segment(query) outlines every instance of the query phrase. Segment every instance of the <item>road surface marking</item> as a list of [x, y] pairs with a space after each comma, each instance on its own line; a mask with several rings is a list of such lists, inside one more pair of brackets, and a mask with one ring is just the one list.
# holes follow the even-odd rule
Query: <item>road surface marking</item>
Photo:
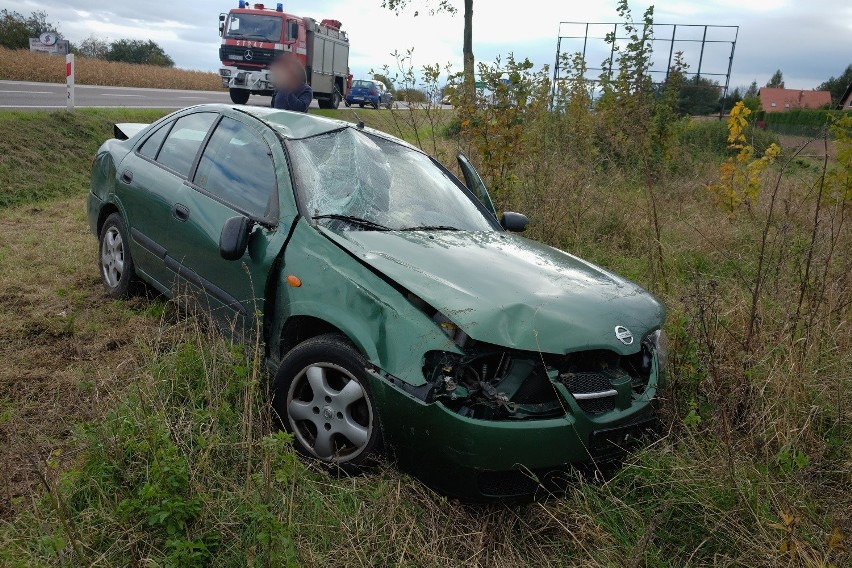
[[105, 93], [101, 93], [101, 96], [122, 97], [135, 97], [142, 98], [143, 96], [144, 95], [132, 94], [127, 94]]
[[36, 91], [14, 90], [0, 90], [0, 93], [9, 93], [32, 94], [60, 94], [58, 93], [51, 92], [45, 91]]

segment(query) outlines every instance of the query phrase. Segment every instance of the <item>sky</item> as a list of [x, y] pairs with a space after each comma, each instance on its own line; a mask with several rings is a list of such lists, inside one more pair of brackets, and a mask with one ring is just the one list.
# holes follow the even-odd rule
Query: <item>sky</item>
[[[680, 25], [678, 38], [700, 38], [704, 28], [685, 28], [685, 24], [739, 26], [730, 87], [757, 82], [762, 86], [778, 68], [782, 69], [787, 88], [811, 89], [830, 77], [839, 75], [852, 60], [852, 2], [845, 0], [658, 0], [655, 4], [655, 22]], [[237, 5], [237, 0], [128, 1], [78, 0], [0, 0], [0, 7], [25, 13], [43, 9], [65, 37], [76, 43], [91, 35], [112, 39], [151, 39], [163, 46], [181, 68], [212, 70], [218, 69], [218, 15]], [[350, 68], [357, 79], [394, 62], [391, 52], [412, 49], [415, 67], [428, 63], [451, 64], [454, 70], [461, 69], [462, 15], [428, 15], [427, 0], [410, 0], [412, 7], [400, 16], [381, 8], [381, 0], [294, 0], [284, 3], [284, 11], [297, 15], [340, 20], [350, 39]], [[532, 0], [510, 2], [506, 0], [477, 0], [474, 4], [474, 53], [477, 61], [492, 61], [509, 53], [530, 59], [537, 67], [554, 64], [560, 21], [587, 22], [617, 22], [616, 0]], [[707, 39], [719, 39], [719, 43], [707, 44], [702, 65], [703, 73], [725, 73], [730, 53], [731, 29], [711, 29]], [[698, 68], [699, 44], [677, 43], [674, 51], [684, 50], [692, 72]], [[597, 66], [607, 54], [600, 41], [591, 41], [587, 46], [588, 65]], [[656, 70], [665, 70], [669, 47], [668, 42], [656, 44]], [[649, 4], [633, 1], [630, 6], [637, 21]], [[566, 51], [582, 50], [582, 41], [562, 40]], [[576, 35], [577, 26], [563, 26], [562, 35]], [[657, 36], [671, 36], [671, 27], [657, 29]], [[603, 28], [591, 28], [592, 35], [603, 35]], [[461, 8], [461, 0], [451, 0]]]

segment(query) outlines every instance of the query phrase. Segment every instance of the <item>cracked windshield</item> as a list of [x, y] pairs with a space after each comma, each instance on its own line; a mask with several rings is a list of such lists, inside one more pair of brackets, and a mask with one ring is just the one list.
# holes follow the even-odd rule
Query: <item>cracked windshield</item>
[[290, 143], [300, 197], [310, 216], [348, 222], [355, 228], [373, 230], [446, 230], [491, 231], [493, 226], [469, 197], [424, 154], [396, 143], [349, 128], [343, 130]]

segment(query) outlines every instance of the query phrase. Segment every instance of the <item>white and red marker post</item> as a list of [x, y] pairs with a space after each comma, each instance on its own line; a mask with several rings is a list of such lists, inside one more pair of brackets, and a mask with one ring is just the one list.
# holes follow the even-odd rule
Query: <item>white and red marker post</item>
[[74, 54], [70, 53], [66, 55], [66, 79], [67, 101], [67, 109], [70, 113], [74, 111], [75, 101], [75, 63]]

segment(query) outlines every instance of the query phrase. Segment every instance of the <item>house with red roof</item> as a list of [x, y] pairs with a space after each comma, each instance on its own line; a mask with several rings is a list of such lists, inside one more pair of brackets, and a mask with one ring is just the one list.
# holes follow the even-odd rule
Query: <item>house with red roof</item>
[[843, 110], [852, 111], [852, 83], [850, 83], [840, 100], [838, 109]]
[[830, 107], [832, 103], [831, 93], [827, 91], [804, 90], [790, 89], [784, 88], [782, 83], [781, 88], [774, 88], [764, 87], [759, 90], [759, 96], [763, 110], [767, 112], [783, 112], [795, 109], [817, 109], [825, 107]]

